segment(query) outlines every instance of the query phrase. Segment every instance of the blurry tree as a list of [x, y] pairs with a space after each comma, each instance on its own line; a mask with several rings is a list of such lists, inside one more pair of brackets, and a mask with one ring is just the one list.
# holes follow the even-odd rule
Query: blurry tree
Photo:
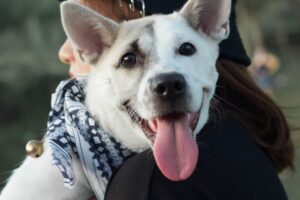
[[277, 51], [285, 51], [285, 48], [295, 47], [299, 47], [300, 43], [300, 14], [299, 10], [300, 6], [300, 0], [284, 0], [286, 1], [278, 0], [265, 0], [261, 1], [249, 0], [240, 0], [238, 6], [238, 14], [239, 26], [242, 31], [244, 38], [246, 41], [247, 47], [251, 55], [256, 45], [267, 45], [271, 49]]
[[[46, 1], [30, 0], [22, 1], [0, 0], [0, 11], [2, 16], [0, 22], [0, 53], [0, 81], [8, 83], [14, 82], [17, 80], [24, 80], [22, 84], [23, 86], [27, 83], [26, 79], [30, 80], [32, 76], [39, 76], [44, 74], [51, 75], [56, 75], [61, 74], [60, 64], [57, 58], [57, 50], [64, 37], [60, 23], [58, 4], [56, 1]], [[25, 73], [28, 76], [24, 76]]]
[[7, 175], [6, 171], [14, 166], [21, 161], [24, 156], [24, 146], [27, 140], [36, 138], [41, 139], [46, 127], [46, 123], [50, 105], [50, 96], [59, 81], [66, 77], [67, 69], [58, 61], [57, 52], [65, 37], [61, 27], [59, 13], [59, 5], [57, 1], [53, 0], [46, 1], [32, 0], [21, 1], [7, 0], [0, 0], [0, 11], [1, 15], [0, 22], [0, 149], [0, 182], [2, 182]]

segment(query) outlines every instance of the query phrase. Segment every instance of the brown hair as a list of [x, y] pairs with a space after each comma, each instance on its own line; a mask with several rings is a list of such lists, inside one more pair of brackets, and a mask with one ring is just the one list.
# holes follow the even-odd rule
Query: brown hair
[[[248, 72], [246, 66], [224, 59], [219, 59], [217, 63], [217, 69], [219, 73], [219, 79], [214, 100], [218, 100], [217, 108], [224, 109], [241, 122], [242, 125], [247, 128], [257, 144], [262, 148], [271, 159], [279, 172], [288, 167], [293, 167], [294, 148], [290, 136], [290, 130], [286, 120], [282, 112], [273, 100], [258, 87], [253, 79]], [[127, 4], [123, 2], [123, 6], [121, 7], [118, 0], [100, 0], [82, 0], [84, 4], [106, 16], [117, 21], [127, 20], [141, 17], [137, 9], [134, 11], [130, 10]]]
[[219, 79], [215, 97], [220, 102], [220, 106], [241, 122], [241, 124], [249, 130], [249, 132], [255, 141], [269, 156], [280, 173], [284, 168], [289, 167], [293, 168], [293, 163], [294, 149], [291, 140], [289, 127], [285, 117], [282, 111], [270, 97], [259, 88], [249, 73], [246, 67], [242, 65], [226, 59], [219, 59], [217, 63], [217, 69], [219, 73]]
[[135, 9], [131, 11], [127, 3], [123, 2], [123, 0], [100, 0], [102, 1], [96, 0], [81, 0], [82, 3], [105, 16], [118, 22], [126, 20], [135, 19], [141, 17], [139, 10]]

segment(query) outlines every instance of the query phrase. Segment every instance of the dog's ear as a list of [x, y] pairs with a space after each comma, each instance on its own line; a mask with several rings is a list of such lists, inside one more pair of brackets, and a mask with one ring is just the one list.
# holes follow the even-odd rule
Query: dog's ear
[[229, 17], [231, 9], [231, 0], [189, 0], [180, 11], [179, 13], [184, 16], [191, 26], [198, 31], [202, 31], [218, 43], [225, 39], [229, 36], [230, 29], [229, 28]]
[[80, 55], [81, 59], [86, 63], [91, 64], [95, 62], [100, 56], [104, 48], [111, 45], [113, 42], [118, 30], [119, 24], [101, 15], [90, 9], [79, 4], [67, 2], [63, 2], [61, 5], [61, 12], [62, 22], [64, 29], [66, 33], [69, 38]]

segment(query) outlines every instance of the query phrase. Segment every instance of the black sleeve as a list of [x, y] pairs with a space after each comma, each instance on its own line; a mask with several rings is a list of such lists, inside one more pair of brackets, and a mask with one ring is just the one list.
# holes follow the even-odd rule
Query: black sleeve
[[244, 129], [236, 121], [227, 119], [217, 123], [211, 121], [199, 134], [197, 140], [199, 147], [199, 158], [197, 168], [191, 177], [185, 181], [175, 182], [170, 181], [164, 177], [156, 166], [151, 151], [147, 151], [137, 155], [126, 162], [123, 166], [114, 176], [107, 190], [107, 200], [125, 200], [129, 199], [142, 200], [174, 200], [179, 199], [196, 200], [200, 199], [209, 200], [286, 200], [287, 197], [278, 177], [275, 169], [272, 163], [268, 157], [252, 140]]

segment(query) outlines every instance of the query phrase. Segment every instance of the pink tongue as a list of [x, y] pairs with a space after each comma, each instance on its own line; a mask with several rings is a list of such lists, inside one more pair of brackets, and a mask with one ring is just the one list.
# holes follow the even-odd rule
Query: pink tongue
[[193, 137], [192, 132], [189, 126], [189, 122], [186, 114], [185, 116], [179, 119], [174, 120], [160, 119], [156, 118], [157, 127], [157, 131], [156, 138], [154, 144], [153, 151], [156, 162], [159, 168], [164, 175], [171, 180], [176, 181], [187, 179], [193, 172], [196, 166], [198, 157], [198, 148], [196, 143]]

